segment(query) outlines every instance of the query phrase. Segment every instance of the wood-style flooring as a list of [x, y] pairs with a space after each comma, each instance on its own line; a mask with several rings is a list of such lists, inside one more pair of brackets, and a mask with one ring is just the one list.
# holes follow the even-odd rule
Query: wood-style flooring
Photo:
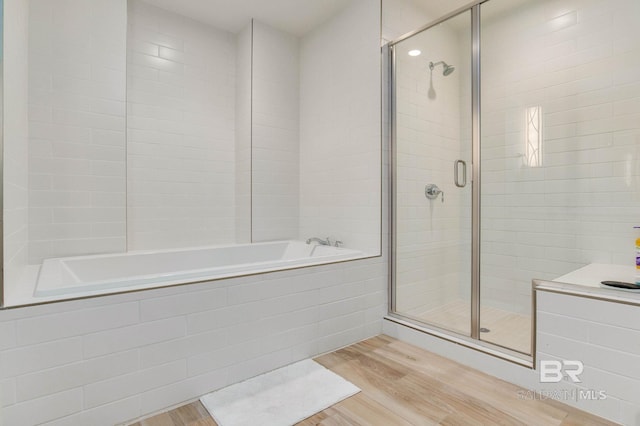
[[[563, 426], [614, 425], [607, 421], [554, 401], [544, 401], [521, 398], [523, 389], [450, 360], [386, 336], [379, 336], [319, 357], [315, 360], [361, 388], [361, 392], [299, 423], [302, 426], [321, 425], [325, 426], [356, 425], [390, 426], [395, 425], [557, 425]], [[136, 423], [131, 426], [218, 426], [199, 402], [195, 402]]]

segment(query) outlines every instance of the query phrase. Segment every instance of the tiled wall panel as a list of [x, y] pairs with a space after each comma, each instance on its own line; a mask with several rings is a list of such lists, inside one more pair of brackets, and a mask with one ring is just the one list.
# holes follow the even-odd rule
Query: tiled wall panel
[[251, 243], [251, 188], [252, 170], [251, 133], [252, 80], [251, 76], [253, 25], [249, 23], [242, 31], [236, 35], [236, 80], [235, 131], [235, 227], [236, 243]]
[[3, 233], [4, 279], [10, 282], [18, 282], [28, 263], [28, 147], [29, 143], [28, 102], [28, 38], [29, 2], [24, 0], [10, 2], [4, 5], [4, 16], [10, 16], [14, 19], [6, 19], [3, 24], [5, 34], [16, 34], [13, 38], [3, 39], [2, 88], [5, 105], [12, 107], [3, 109], [3, 194], [4, 198], [3, 209]]
[[38, 264], [45, 258], [122, 251], [126, 250], [125, 219], [126, 168], [125, 163], [126, 137], [125, 119], [126, 63], [126, 0], [108, 2], [97, 0], [84, 1], [36, 0], [29, 3], [29, 141], [28, 145], [29, 205], [29, 263]]
[[236, 242], [235, 187], [236, 149], [235, 145], [236, 43], [234, 35], [136, 0], [129, 3], [127, 111], [127, 240], [129, 250], [184, 247]]
[[[606, 393], [606, 399], [594, 400], [578, 396], [571, 404], [622, 424], [636, 424], [640, 414], [640, 399], [634, 389], [640, 388], [640, 345], [640, 324], [628, 319], [639, 317], [640, 307], [552, 293], [538, 292], [538, 321], [537, 360], [578, 360], [584, 364], [584, 371], [579, 377], [581, 381], [573, 386], [587, 395], [589, 390], [602, 391]], [[558, 385], [559, 388], [572, 387], [568, 379]], [[539, 386], [544, 389], [545, 384]]]
[[252, 142], [252, 195], [252, 233], [254, 242], [293, 239], [298, 239], [300, 202], [299, 193], [300, 142], [299, 97], [299, 38], [253, 20], [253, 57], [251, 122]]
[[[483, 5], [482, 64], [482, 198], [482, 283], [485, 300], [492, 305], [528, 311], [531, 278], [552, 279], [590, 263], [634, 264], [634, 231], [640, 212], [638, 199], [640, 127], [636, 107], [640, 94], [638, 54], [640, 47], [639, 27], [631, 22], [640, 18], [637, 2], [632, 0], [598, 1], [558, 1], [526, 2], [499, 12], [509, 2], [498, 0]], [[542, 107], [542, 165], [530, 168], [524, 158], [525, 150], [526, 108], [535, 106]]]
[[376, 254], [380, 252], [380, 131], [380, 57], [379, 52], [380, 6], [378, 2], [356, 0], [342, 12], [301, 39], [300, 65], [300, 237], [304, 239], [314, 236], [324, 238], [328, 236], [344, 241], [345, 246]]

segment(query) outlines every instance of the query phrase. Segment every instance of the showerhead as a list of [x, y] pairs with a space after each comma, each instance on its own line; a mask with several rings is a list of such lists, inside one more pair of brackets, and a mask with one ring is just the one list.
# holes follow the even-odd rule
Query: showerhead
[[430, 62], [429, 65], [430, 70], [432, 70], [436, 67], [434, 66], [443, 65], [443, 76], [447, 76], [454, 72], [455, 70], [455, 66], [449, 65], [445, 62], [444, 61], [440, 61], [436, 63]]
[[454, 66], [446, 65], [446, 64], [444, 65], [443, 74], [444, 76], [448, 76], [449, 75], [455, 71], [455, 67]]

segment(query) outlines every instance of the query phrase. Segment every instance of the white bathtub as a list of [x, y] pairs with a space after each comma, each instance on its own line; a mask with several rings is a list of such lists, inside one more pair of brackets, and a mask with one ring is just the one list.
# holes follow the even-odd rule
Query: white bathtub
[[131, 252], [119, 254], [96, 255], [48, 259], [44, 261], [40, 269], [33, 297], [43, 297], [85, 294], [90, 295], [125, 291], [216, 279], [232, 276], [258, 273], [323, 263], [348, 260], [363, 257], [360, 251], [336, 247], [311, 245], [298, 241], [282, 241], [263, 243], [202, 247], [172, 250]]

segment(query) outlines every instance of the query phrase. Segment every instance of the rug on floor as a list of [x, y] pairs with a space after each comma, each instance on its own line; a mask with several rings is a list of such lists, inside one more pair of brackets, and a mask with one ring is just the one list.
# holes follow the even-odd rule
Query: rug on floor
[[305, 419], [359, 392], [359, 388], [314, 361], [309, 359], [270, 372], [216, 391], [202, 397], [200, 400], [219, 426], [242, 426], [246, 425], [277, 426], [289, 426]]

